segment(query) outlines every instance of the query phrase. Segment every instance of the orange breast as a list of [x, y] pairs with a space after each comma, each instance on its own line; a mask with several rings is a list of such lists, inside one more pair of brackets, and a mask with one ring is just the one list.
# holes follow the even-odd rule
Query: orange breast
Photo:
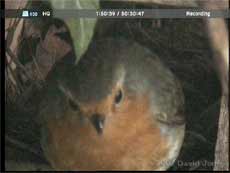
[[146, 97], [142, 97], [134, 100], [128, 98], [125, 102], [125, 109], [117, 112], [112, 117], [107, 117], [104, 130], [102, 135], [98, 135], [95, 130], [89, 122], [85, 122], [83, 123], [76, 118], [71, 118], [67, 116], [60, 119], [52, 119], [47, 123], [49, 136], [46, 155], [53, 167], [59, 170], [156, 170], [160, 167], [159, 163], [167, 156], [169, 149], [167, 143], [167, 139], [163, 137], [157, 124], [149, 111], [149, 106]]

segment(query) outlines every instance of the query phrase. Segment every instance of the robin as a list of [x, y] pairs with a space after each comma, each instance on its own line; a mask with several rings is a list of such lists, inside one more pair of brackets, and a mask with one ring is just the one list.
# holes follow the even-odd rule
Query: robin
[[179, 153], [183, 141], [185, 128], [184, 105], [184, 96], [179, 82], [169, 69], [148, 49], [133, 41], [122, 39], [113, 39], [109, 38], [93, 42], [76, 66], [71, 67], [58, 78], [48, 83], [44, 90], [44, 94], [39, 114], [41, 118], [42, 130], [42, 138], [41, 143], [46, 157], [54, 169], [59, 170], [165, 170], [173, 164]]

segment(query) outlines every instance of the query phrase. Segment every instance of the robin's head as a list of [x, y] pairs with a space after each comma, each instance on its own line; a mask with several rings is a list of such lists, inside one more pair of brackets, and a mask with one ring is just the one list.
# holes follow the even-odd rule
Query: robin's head
[[[183, 137], [184, 132], [183, 109], [183, 94], [179, 84], [171, 72], [160, 62], [158, 58], [147, 49], [131, 41], [117, 40], [108, 39], [91, 44], [87, 52], [82, 58], [77, 65], [69, 70], [62, 79], [57, 80], [56, 86], [49, 87], [46, 97], [46, 102], [48, 105], [42, 112], [42, 116], [45, 118], [48, 135], [45, 148], [49, 159], [55, 167], [64, 169], [164, 169], [169, 166], [160, 166], [159, 162], [167, 160], [174, 160], [179, 151]], [[173, 153], [168, 151], [173, 148]], [[65, 161], [61, 160], [65, 157]]]

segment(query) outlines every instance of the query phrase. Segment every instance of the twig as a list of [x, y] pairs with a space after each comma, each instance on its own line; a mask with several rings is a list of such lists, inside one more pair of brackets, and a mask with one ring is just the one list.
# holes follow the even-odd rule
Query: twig
[[34, 154], [40, 157], [41, 159], [41, 154], [40, 154], [35, 150], [29, 146], [22, 142], [12, 138], [10, 136], [6, 135], [5, 134], [5, 139], [11, 143], [24, 150], [29, 151], [29, 152]]
[[197, 133], [194, 131], [192, 131], [188, 130], [187, 133], [201, 140], [202, 141], [213, 145], [213, 143], [211, 142], [201, 134]]

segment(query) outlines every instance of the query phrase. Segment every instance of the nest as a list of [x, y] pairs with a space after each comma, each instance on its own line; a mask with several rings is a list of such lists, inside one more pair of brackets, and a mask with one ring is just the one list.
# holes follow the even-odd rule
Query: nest
[[[112, 20], [102, 19], [98, 21], [93, 39], [99, 39], [106, 36], [113, 37], [123, 37], [134, 40], [147, 47], [159, 56], [163, 62], [168, 66], [181, 82], [185, 96], [187, 125], [185, 139], [181, 152], [177, 160], [170, 170], [212, 170], [214, 165], [214, 157], [217, 134], [220, 105], [221, 88], [217, 76], [210, 46], [202, 19], [116, 19]], [[6, 167], [9, 170], [14, 170], [18, 168], [14, 163], [23, 162], [24, 168], [28, 170], [43, 170], [48, 167], [39, 144], [40, 138], [39, 128], [34, 121], [34, 117], [36, 114], [36, 94], [40, 91], [44, 84], [48, 72], [52, 70], [54, 63], [58, 64], [57, 56], [45, 47], [38, 49], [44, 43], [45, 37], [39, 39], [31, 38], [23, 38], [17, 55], [13, 54], [10, 49], [6, 50], [12, 60], [6, 67], [6, 98], [7, 102], [6, 109], [6, 160], [7, 158]], [[57, 30], [65, 27], [64, 23], [55, 20], [47, 25], [47, 31], [39, 31], [46, 36], [54, 25]], [[72, 47], [71, 40], [67, 29], [63, 29], [62, 36], [64, 35], [66, 42]], [[47, 57], [52, 57], [47, 61], [38, 62], [40, 57], [37, 56], [45, 53]], [[102, 7], [117, 8], [106, 1], [101, 4]], [[140, 8], [142, 6], [135, 3], [132, 7]], [[15, 69], [12, 68], [12, 61], [18, 67]], [[123, 3], [124, 6], [129, 7], [129, 2], [127, 5]], [[30, 54], [28, 51], [28, 45], [32, 46], [29, 48]], [[65, 61], [64, 55], [61, 60]], [[168, 8], [164, 6], [160, 8]], [[21, 170], [23, 166], [19, 166]]]

